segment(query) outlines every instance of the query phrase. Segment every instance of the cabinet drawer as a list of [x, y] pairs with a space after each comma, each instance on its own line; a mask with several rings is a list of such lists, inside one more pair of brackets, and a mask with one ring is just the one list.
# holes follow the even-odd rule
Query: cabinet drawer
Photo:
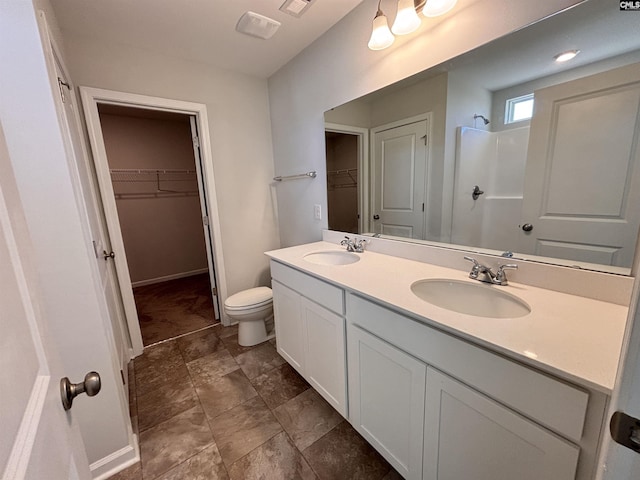
[[589, 394], [573, 386], [472, 344], [357, 296], [350, 293], [347, 297], [347, 317], [348, 321], [384, 339], [402, 350], [431, 365], [542, 425], [578, 443], [582, 436]]
[[344, 316], [344, 291], [339, 288], [311, 276], [272, 260], [271, 263], [271, 275], [273, 279], [293, 289], [307, 298], [340, 315]]

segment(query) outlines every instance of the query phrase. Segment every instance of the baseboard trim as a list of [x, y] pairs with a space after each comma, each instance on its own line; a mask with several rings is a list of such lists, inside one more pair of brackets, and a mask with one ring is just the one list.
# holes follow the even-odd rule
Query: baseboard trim
[[208, 267], [203, 269], [193, 270], [191, 271], [174, 274], [140, 281], [132, 282], [132, 287], [134, 288], [142, 286], [155, 284], [186, 277], [197, 275], [204, 273], [208, 273]]
[[117, 451], [91, 464], [90, 469], [93, 480], [105, 480], [141, 460], [137, 435], [133, 434], [130, 438], [132, 439], [132, 444], [128, 445]]

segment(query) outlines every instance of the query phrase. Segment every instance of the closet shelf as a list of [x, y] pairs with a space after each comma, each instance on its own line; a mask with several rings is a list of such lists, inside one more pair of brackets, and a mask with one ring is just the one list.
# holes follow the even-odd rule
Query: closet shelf
[[[114, 192], [118, 198], [141, 198], [151, 196], [162, 196], [159, 194], [198, 194], [197, 178], [197, 174], [195, 170], [187, 169], [110, 169], [110, 174], [112, 182], [114, 186]], [[141, 187], [135, 191], [128, 188], [123, 184], [154, 184], [155, 188], [151, 185], [145, 187]], [[116, 183], [121, 185], [116, 190]], [[191, 182], [191, 185], [185, 185], [186, 182]]]
[[328, 170], [327, 173], [327, 185], [330, 190], [344, 188], [357, 188], [357, 175], [358, 169], [354, 168], [352, 169]]

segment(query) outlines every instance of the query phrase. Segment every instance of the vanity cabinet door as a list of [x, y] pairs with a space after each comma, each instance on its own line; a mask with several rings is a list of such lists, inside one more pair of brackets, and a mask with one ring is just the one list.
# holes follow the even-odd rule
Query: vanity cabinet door
[[349, 418], [355, 429], [376, 448], [406, 480], [422, 479], [422, 460], [426, 367], [423, 363], [350, 323], [347, 328], [348, 352]]
[[304, 323], [302, 315], [302, 299], [301, 295], [276, 281], [272, 281], [275, 330], [276, 328], [277, 349], [278, 353], [302, 375], [305, 376], [305, 346]]
[[564, 480], [575, 479], [579, 448], [555, 435], [504, 406], [430, 367], [427, 376], [424, 452], [424, 480], [458, 480], [463, 479], [486, 480], [539, 480], [543, 479]]
[[343, 416], [347, 417], [345, 366], [345, 343], [344, 318], [303, 297], [302, 302], [302, 312], [305, 328], [305, 359], [306, 373], [305, 377], [312, 386]]

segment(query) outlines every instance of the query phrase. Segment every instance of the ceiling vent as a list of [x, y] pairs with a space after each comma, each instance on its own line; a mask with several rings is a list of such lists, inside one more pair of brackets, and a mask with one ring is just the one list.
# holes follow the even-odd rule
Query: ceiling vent
[[238, 32], [264, 39], [268, 39], [272, 37], [280, 27], [281, 23], [268, 17], [249, 11], [240, 18], [237, 24], [236, 29]]
[[314, 0], [286, 0], [280, 8], [280, 10], [290, 15], [295, 17], [299, 17], [305, 12]]

